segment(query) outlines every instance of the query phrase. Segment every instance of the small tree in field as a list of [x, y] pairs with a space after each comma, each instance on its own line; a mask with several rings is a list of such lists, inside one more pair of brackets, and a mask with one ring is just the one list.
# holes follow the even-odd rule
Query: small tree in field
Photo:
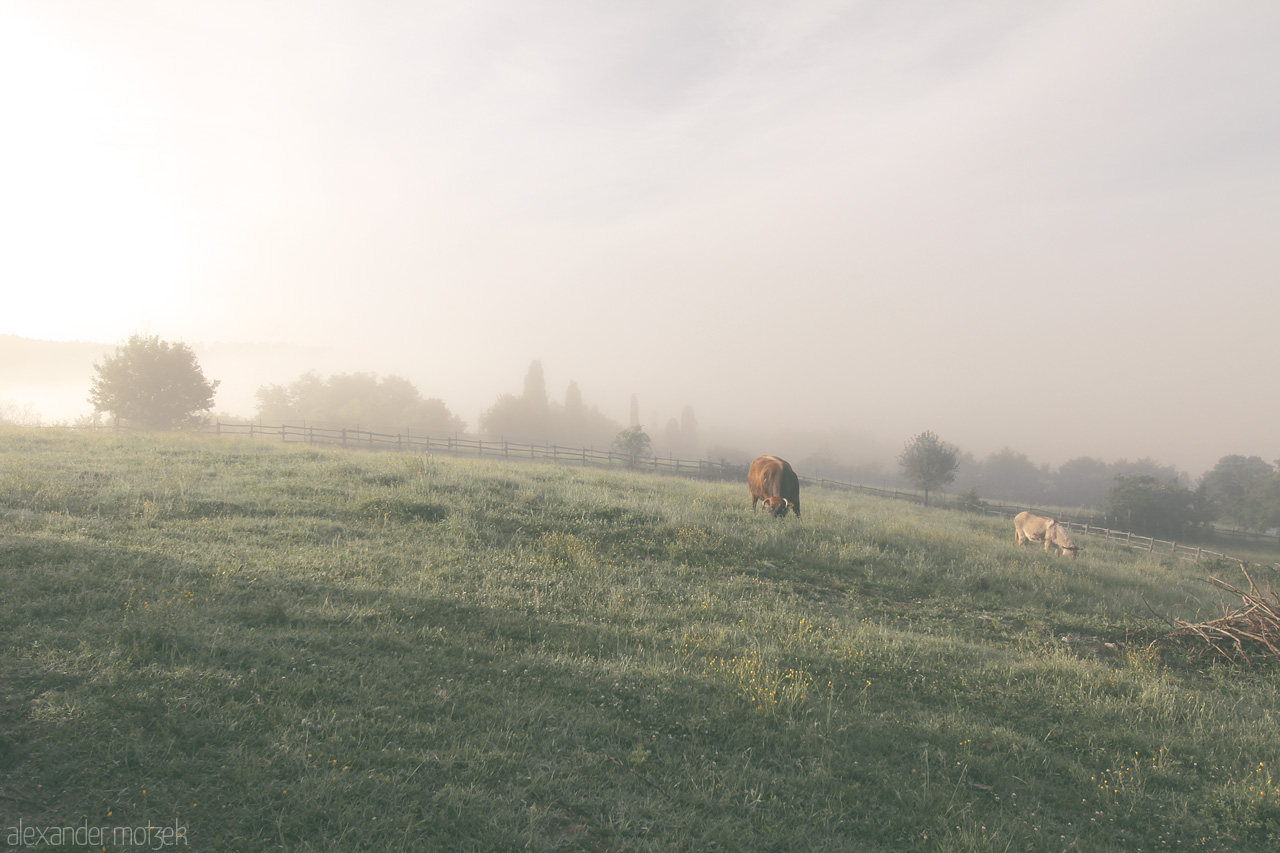
[[924, 491], [926, 507], [928, 504], [929, 492], [954, 481], [959, 463], [956, 449], [945, 444], [932, 431], [925, 431], [909, 440], [899, 458], [900, 468], [905, 479], [914, 486]]
[[612, 449], [616, 452], [630, 456], [633, 466], [637, 459], [649, 457], [651, 453], [651, 441], [649, 436], [643, 432], [641, 425], [637, 424], [618, 433], [612, 444]]
[[184, 343], [169, 344], [156, 336], [147, 337], [135, 334], [123, 345], [117, 347], [115, 354], [94, 367], [97, 374], [92, 383], [88, 400], [97, 412], [107, 412], [118, 422], [147, 429], [168, 430], [190, 426], [199, 422], [199, 413], [211, 408], [218, 381], [205, 378], [192, 350]]

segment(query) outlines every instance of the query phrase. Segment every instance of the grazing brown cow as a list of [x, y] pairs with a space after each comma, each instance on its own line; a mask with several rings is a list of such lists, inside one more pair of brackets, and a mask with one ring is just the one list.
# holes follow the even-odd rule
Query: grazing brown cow
[[788, 462], [778, 457], [765, 455], [757, 458], [751, 464], [748, 475], [749, 488], [752, 496], [752, 509], [756, 510], [758, 501], [764, 501], [768, 510], [776, 517], [784, 517], [789, 507], [798, 517], [800, 513], [799, 490], [798, 477]]
[[1058, 556], [1066, 554], [1074, 559], [1079, 549], [1070, 537], [1065, 527], [1053, 519], [1033, 514], [1028, 511], [1023, 511], [1014, 518], [1015, 532], [1015, 542], [1024, 546], [1031, 542], [1044, 542], [1046, 553], [1056, 546]]

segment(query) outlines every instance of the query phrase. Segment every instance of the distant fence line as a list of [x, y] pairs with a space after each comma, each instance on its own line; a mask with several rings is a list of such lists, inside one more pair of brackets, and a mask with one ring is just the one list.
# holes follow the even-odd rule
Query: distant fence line
[[538, 461], [593, 467], [624, 468], [717, 479], [729, 479], [746, 476], [747, 466], [720, 462], [632, 455], [616, 451], [544, 445], [478, 438], [421, 436], [380, 433], [357, 429], [339, 429], [308, 426], [215, 423], [200, 430], [206, 434], [277, 439], [285, 443], [301, 443], [357, 449], [424, 452], [454, 455]]
[[[223, 423], [219, 421], [202, 429], [202, 433], [279, 440], [285, 443], [301, 443], [359, 449], [427, 452], [453, 455], [537, 461], [593, 467], [622, 468], [722, 480], [746, 478], [748, 466], [740, 464], [653, 456], [641, 457], [613, 451], [543, 445], [477, 438], [420, 436], [380, 433], [357, 429], [340, 429], [311, 426], [244, 424]], [[1011, 518], [1025, 509], [1056, 518], [1072, 532], [1094, 536], [1154, 554], [1165, 554], [1197, 560], [1212, 558], [1240, 561], [1239, 558], [1193, 545], [1139, 535], [1094, 524], [1092, 520], [1021, 506], [984, 503], [967, 509], [977, 513]], [[854, 491], [879, 497], [923, 503], [923, 497], [918, 493], [810, 477], [800, 477], [801, 482], [810, 485]]]

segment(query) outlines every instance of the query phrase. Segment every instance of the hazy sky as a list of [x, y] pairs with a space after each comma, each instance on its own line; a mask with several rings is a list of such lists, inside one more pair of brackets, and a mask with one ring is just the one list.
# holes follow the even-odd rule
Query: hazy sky
[[[1197, 473], [1229, 452], [1280, 459], [1280, 335], [1280, 2], [1070, 2], [674, 2], [429, 2], [6, 0], [0, 7], [0, 332], [45, 339], [120, 342], [139, 329], [169, 340], [335, 346], [342, 369], [402, 374], [471, 423], [499, 392], [518, 392], [530, 360], [541, 359], [553, 397], [576, 379], [587, 400], [624, 422], [632, 392], [663, 422], [689, 403], [703, 425], [850, 426], [900, 444], [926, 428], [980, 456], [1007, 445], [1051, 465], [1075, 456], [1152, 457]], [[297, 378], [264, 363], [260, 377], [222, 377], [227, 401], [250, 401], [257, 385]]]

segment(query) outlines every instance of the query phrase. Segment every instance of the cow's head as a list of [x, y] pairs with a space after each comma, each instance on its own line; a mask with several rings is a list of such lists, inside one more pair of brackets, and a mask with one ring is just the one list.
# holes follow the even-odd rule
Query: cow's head
[[1069, 556], [1074, 557], [1079, 549], [1071, 538], [1065, 527], [1055, 521], [1046, 532], [1046, 539], [1058, 547], [1060, 555], [1065, 553]]
[[1066, 533], [1063, 529], [1058, 528], [1054, 543], [1057, 545], [1059, 555], [1065, 555], [1072, 558], [1076, 557], [1077, 553], [1080, 549]]
[[791, 503], [786, 499], [780, 496], [774, 496], [768, 499], [768, 506], [770, 511], [774, 517], [781, 517], [785, 516]]

